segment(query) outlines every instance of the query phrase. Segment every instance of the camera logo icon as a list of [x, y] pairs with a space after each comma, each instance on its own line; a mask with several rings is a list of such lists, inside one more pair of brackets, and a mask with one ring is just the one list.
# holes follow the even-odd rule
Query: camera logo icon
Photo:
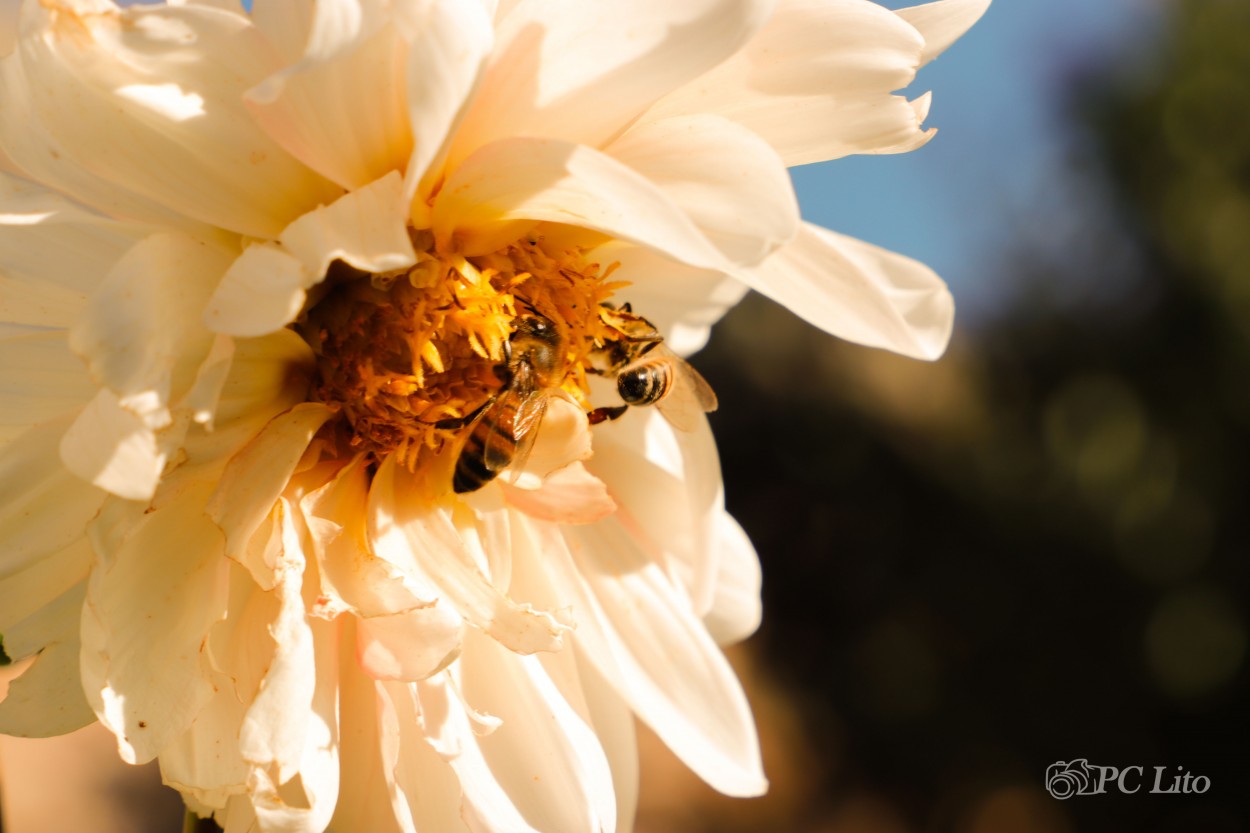
[[1100, 792], [1098, 776], [1085, 758], [1064, 762], [1057, 762], [1049, 766], [1046, 772], [1045, 787], [1049, 794], [1056, 799], [1066, 799], [1076, 795], [1088, 795]]

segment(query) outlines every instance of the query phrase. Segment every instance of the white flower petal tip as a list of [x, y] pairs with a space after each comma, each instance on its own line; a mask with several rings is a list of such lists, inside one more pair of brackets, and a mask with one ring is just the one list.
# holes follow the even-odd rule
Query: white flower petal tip
[[926, 64], [935, 59], [968, 31], [988, 10], [992, 0], [938, 0], [931, 3], [899, 9], [895, 12], [920, 32], [925, 42], [922, 64]]
[[949, 341], [954, 323], [954, 300], [945, 285], [931, 269], [917, 261], [807, 223], [798, 239], [752, 270], [740, 270], [739, 277], [751, 287], [782, 304], [813, 325], [848, 341], [886, 349], [914, 358], [933, 361], [942, 355]]
[[538, 489], [530, 490], [503, 484], [504, 499], [507, 503], [535, 518], [557, 523], [586, 524], [601, 520], [616, 511], [617, 505], [609, 494], [603, 482], [589, 473], [581, 463], [574, 463], [546, 478]]

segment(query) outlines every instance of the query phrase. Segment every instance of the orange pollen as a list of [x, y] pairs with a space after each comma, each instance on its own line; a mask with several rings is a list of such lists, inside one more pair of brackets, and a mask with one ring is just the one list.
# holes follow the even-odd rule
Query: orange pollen
[[[615, 267], [586, 262], [581, 251], [549, 252], [540, 240], [521, 240], [489, 255], [468, 258], [421, 247], [415, 266], [396, 273], [368, 274], [336, 261], [296, 329], [317, 355], [317, 372], [308, 398], [337, 407], [339, 414], [322, 432], [340, 454], [398, 455], [398, 461], [413, 472], [456, 442], [468, 428], [471, 416], [500, 392], [508, 380], [508, 345], [520, 316], [539, 315], [555, 323], [564, 351], [558, 386], [589, 409], [586, 375], [593, 353], [620, 336], [599, 314], [614, 291], [626, 284], [606, 280]], [[413, 233], [419, 245], [428, 235]]]

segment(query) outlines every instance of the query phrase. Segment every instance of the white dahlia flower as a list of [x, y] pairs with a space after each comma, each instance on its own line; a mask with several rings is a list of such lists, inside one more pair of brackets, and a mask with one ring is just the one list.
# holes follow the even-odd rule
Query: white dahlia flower
[[930, 359], [945, 348], [953, 307], [942, 282], [920, 264], [801, 222], [786, 167], [856, 153], [896, 153], [923, 145], [929, 99], [893, 95], [981, 15], [989, 0], [946, 0], [893, 13], [865, 0], [262, 0], [248, 13], [227, 0], [119, 7], [109, 0], [28, 0], [0, 69], [0, 353], [0, 629], [11, 657], [37, 657], [0, 705], [0, 731], [47, 736], [102, 721], [132, 764], [158, 759], [165, 782], [229, 831], [628, 831], [637, 795], [636, 716], [716, 790], [747, 797], [766, 789], [750, 708], [718, 645], [745, 638], [759, 622], [759, 565], [751, 545], [724, 509], [716, 451], [703, 414], [715, 398], [684, 361], [727, 308], [753, 287], [837, 336]]

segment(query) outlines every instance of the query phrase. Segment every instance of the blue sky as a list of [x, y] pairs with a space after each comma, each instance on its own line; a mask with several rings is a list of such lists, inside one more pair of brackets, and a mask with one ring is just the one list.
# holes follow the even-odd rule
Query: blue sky
[[[1009, 275], [998, 274], [1001, 247], [1019, 228], [1040, 223], [1065, 195], [1055, 193], [1071, 138], [1060, 113], [1061, 96], [1075, 69], [1102, 62], [1134, 43], [1146, 42], [1161, 20], [1158, 0], [995, 0], [985, 17], [944, 55], [923, 69], [908, 96], [933, 89], [934, 99], [927, 125], [940, 128], [933, 141], [917, 151], [899, 156], [855, 157], [794, 169], [794, 181], [806, 219], [920, 259], [936, 269], [950, 284], [960, 310], [960, 325], [971, 326], [993, 314], [1009, 295]], [[913, 3], [884, 2], [893, 9]]]

